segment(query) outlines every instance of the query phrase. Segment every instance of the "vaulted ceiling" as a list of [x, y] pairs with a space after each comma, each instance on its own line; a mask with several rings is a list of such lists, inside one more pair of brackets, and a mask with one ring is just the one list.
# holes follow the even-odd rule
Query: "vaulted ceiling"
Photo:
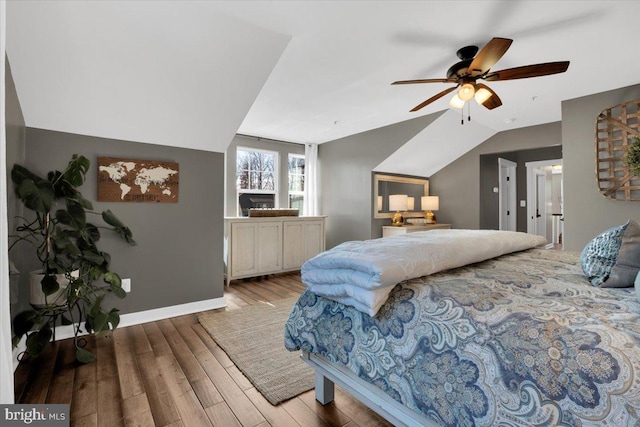
[[[484, 45], [493, 37], [511, 38], [515, 41], [493, 70], [543, 62], [571, 60], [567, 73], [537, 78], [488, 83], [501, 97], [503, 105], [490, 112], [472, 102], [471, 119], [492, 132], [561, 120], [561, 101], [640, 82], [640, 56], [635, 52], [640, 34], [640, 1], [490, 1], [102, 1], [8, 2], [8, 52], [27, 125], [71, 132], [223, 152], [235, 132], [286, 141], [321, 143], [449, 108], [448, 95], [414, 114], [408, 110], [448, 86], [441, 84], [390, 86], [396, 79], [443, 78], [449, 66], [458, 61], [456, 50], [466, 45]], [[450, 127], [455, 133], [460, 121]]]

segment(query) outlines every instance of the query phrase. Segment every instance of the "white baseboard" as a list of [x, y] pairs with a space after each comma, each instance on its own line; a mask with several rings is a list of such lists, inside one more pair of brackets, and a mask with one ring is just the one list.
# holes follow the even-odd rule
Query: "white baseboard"
[[[121, 315], [120, 318], [119, 328], [141, 324], [184, 315], [226, 307], [226, 303], [223, 297], [154, 309], [131, 313]], [[65, 325], [55, 327], [55, 334], [56, 340], [60, 340], [74, 337], [74, 329], [73, 325]], [[13, 349], [13, 364], [14, 372], [18, 365], [18, 355], [26, 350], [26, 336], [23, 337], [17, 347]], [[78, 335], [86, 335], [85, 331]]]

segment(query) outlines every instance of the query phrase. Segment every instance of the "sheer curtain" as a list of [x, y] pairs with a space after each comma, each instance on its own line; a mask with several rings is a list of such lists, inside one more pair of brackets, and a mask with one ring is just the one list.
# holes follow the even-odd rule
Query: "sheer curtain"
[[318, 154], [318, 144], [305, 144], [305, 182], [304, 187], [305, 189], [303, 209], [303, 214], [309, 216], [319, 215], [317, 175], [317, 166], [318, 162], [317, 158]]
[[7, 247], [8, 237], [6, 179], [6, 132], [5, 109], [5, 70], [6, 32], [6, 0], [0, 0], [0, 113], [0, 151], [3, 155], [0, 164], [0, 238], [2, 242], [0, 253], [0, 379], [0, 403], [5, 404], [14, 403], [14, 390], [11, 335], [11, 326], [9, 284], [9, 269]]

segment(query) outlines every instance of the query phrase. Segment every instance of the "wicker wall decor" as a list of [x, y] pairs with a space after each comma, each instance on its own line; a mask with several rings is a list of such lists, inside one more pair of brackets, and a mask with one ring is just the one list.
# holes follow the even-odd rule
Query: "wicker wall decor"
[[637, 100], [613, 106], [602, 111], [597, 118], [595, 133], [596, 172], [598, 187], [602, 195], [610, 199], [626, 201], [640, 201], [640, 176], [635, 175], [627, 163], [625, 157], [634, 137], [640, 137], [640, 100]]

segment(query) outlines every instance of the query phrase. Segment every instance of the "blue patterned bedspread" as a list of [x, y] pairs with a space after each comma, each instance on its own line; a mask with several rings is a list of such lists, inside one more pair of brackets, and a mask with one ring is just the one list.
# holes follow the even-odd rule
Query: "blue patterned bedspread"
[[347, 367], [361, 378], [378, 387], [394, 399], [445, 426], [523, 426], [633, 426], [640, 425], [640, 305], [633, 289], [593, 288], [582, 274], [577, 253], [532, 249], [441, 273], [403, 282], [395, 287], [387, 302], [375, 318], [306, 291], [293, 308], [285, 328], [285, 346], [292, 351], [301, 349], [318, 354]]

